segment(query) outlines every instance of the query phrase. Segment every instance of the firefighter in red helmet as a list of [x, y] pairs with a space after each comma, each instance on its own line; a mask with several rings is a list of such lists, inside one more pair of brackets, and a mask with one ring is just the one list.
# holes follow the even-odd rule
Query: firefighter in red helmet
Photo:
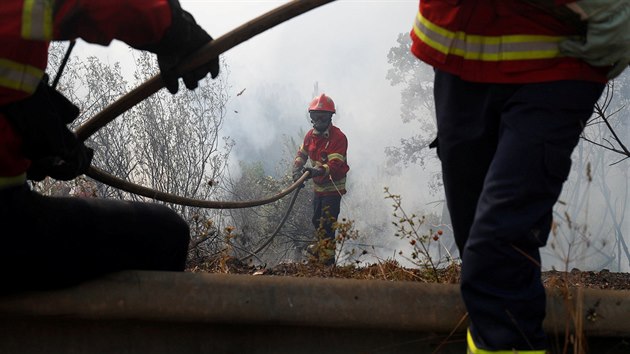
[[164, 270], [184, 270], [188, 250], [189, 228], [186, 222], [171, 209], [159, 204], [80, 198], [65, 198], [45, 196], [31, 190], [27, 180], [41, 180], [47, 176], [60, 180], [71, 180], [85, 172], [91, 163], [93, 152], [66, 126], [79, 115], [79, 108], [48, 84], [46, 71], [49, 41], [80, 38], [91, 43], [107, 45], [116, 38], [135, 48], [155, 52], [165, 85], [171, 93], [177, 92], [180, 77], [188, 89], [196, 89], [198, 81], [210, 73], [213, 78], [219, 74], [219, 58], [181, 75], [173, 70], [182, 60], [212, 39], [179, 4], [177, 0], [130, 0], [120, 1], [98, 0], [3, 0], [0, 10], [0, 134], [0, 275], [5, 290], [45, 289], [70, 285], [105, 273], [127, 269]]
[[[332, 124], [332, 117], [336, 110], [333, 100], [323, 93], [313, 99], [308, 109], [313, 128], [307, 132], [294, 160], [293, 171], [293, 177], [294, 181], [300, 178], [305, 171], [309, 172], [314, 185], [312, 222], [317, 232], [317, 240], [310, 252], [324, 264], [331, 265], [335, 263], [335, 232], [333, 225], [339, 215], [342, 196], [346, 193], [346, 176], [349, 169], [346, 156], [348, 143], [345, 134], [337, 127]], [[310, 166], [304, 167], [309, 159]]]

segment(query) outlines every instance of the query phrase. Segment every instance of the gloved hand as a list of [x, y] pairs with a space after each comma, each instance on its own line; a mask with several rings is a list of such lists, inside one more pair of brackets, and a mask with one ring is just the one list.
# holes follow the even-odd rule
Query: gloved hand
[[[172, 12], [172, 21], [171, 25], [164, 36], [158, 43], [144, 46], [139, 46], [138, 49], [147, 50], [157, 54], [161, 75], [166, 87], [170, 93], [175, 94], [178, 90], [179, 82], [178, 84], [179, 75], [175, 72], [174, 68], [183, 62], [187, 57], [200, 48], [211, 41], [212, 37], [203, 29], [198, 25], [192, 15], [181, 8], [180, 3], [176, 0], [169, 0]], [[217, 77], [219, 73], [219, 57], [203, 65], [181, 75], [186, 87], [191, 90], [197, 88], [198, 82], [202, 79], [209, 73], [213, 79]]]
[[587, 31], [585, 40], [581, 39], [570, 39], [560, 43], [560, 52], [564, 55], [582, 59], [594, 66], [601, 67], [611, 67], [607, 75], [608, 79], [617, 78], [630, 63], [630, 3], [626, 0], [581, 0], [574, 3], [587, 15]]
[[25, 156], [31, 160], [31, 166], [27, 172], [27, 178], [35, 180], [41, 180], [47, 176], [62, 180], [70, 180], [86, 172], [90, 165], [93, 155], [93, 150], [85, 146], [66, 125], [78, 117], [79, 109], [60, 93], [48, 85], [48, 77], [44, 76], [33, 95], [23, 100], [5, 105], [2, 110], [5, 115], [14, 128], [22, 138], [22, 148]]
[[309, 178], [317, 177], [319, 176], [323, 176], [325, 173], [325, 169], [321, 167], [307, 167], [302, 171], [306, 172], [306, 171], [310, 172]]
[[47, 156], [37, 160], [33, 160], [30, 167], [27, 172], [27, 178], [31, 180], [40, 181], [49, 176], [55, 179], [67, 181], [75, 178], [80, 175], [84, 174], [90, 166], [93, 156], [93, 149], [87, 147], [81, 142], [77, 142], [76, 146], [72, 149], [66, 150], [61, 154], [64, 156]]
[[301, 168], [296, 169], [294, 168], [292, 172], [292, 178], [293, 182], [296, 182], [303, 174], [303, 172]]

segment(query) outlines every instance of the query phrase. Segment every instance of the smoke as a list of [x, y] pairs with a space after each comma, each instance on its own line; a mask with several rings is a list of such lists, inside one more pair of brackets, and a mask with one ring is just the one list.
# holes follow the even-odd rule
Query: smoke
[[[277, 137], [285, 134], [293, 137], [301, 129], [310, 128], [305, 112], [314, 93], [313, 88], [317, 82], [320, 91], [332, 97], [340, 110], [332, 121], [348, 135], [350, 142], [350, 159], [359, 162], [352, 171], [359, 171], [368, 165], [381, 165], [383, 156], [383, 147], [397, 143], [406, 127], [400, 127], [399, 90], [390, 86], [385, 77], [388, 68], [387, 53], [395, 45], [398, 34], [409, 30], [417, 10], [417, 1], [383, 1], [369, 2], [347, 1], [329, 4], [286, 22], [236, 47], [224, 55], [231, 69], [231, 81], [235, 94], [246, 88], [242, 95], [234, 98], [226, 120], [226, 134], [238, 138], [234, 153], [240, 158], [249, 156], [252, 142], [262, 143], [255, 148], [260, 150], [273, 149]], [[265, 1], [229, 2], [210, 2], [184, 1], [182, 5], [194, 14], [209, 14], [198, 18], [199, 22], [216, 37], [282, 3]]]
[[[411, 124], [403, 124], [400, 118], [400, 91], [386, 80], [388, 51], [397, 45], [398, 34], [410, 31], [417, 10], [417, 1], [348, 1], [331, 3], [278, 26], [242, 44], [225, 54], [231, 73], [230, 81], [236, 94], [246, 90], [230, 102], [223, 133], [236, 141], [231, 166], [238, 166], [237, 161], [262, 161], [267, 173], [274, 175], [280, 162], [293, 160], [295, 151], [287, 151], [282, 140], [291, 137], [299, 144], [310, 125], [306, 112], [310, 101], [316, 93], [325, 93], [335, 100], [337, 111], [332, 122], [346, 134], [349, 144], [347, 157], [350, 168], [347, 185], [348, 194], [344, 196], [340, 218], [352, 219], [363, 238], [358, 241], [375, 245], [378, 258], [390, 258], [400, 249], [408, 248], [408, 244], [394, 237], [395, 230], [391, 227], [392, 209], [383, 192], [383, 187], [389, 187], [393, 193], [401, 195], [410, 213], [421, 214], [436, 207], [426, 204], [442, 197], [428, 195], [428, 173], [416, 167], [395, 172], [386, 166], [385, 147], [398, 145], [401, 138], [413, 135]], [[209, 13], [200, 20], [203, 26], [218, 35], [281, 4], [263, 1], [201, 3], [185, 0], [183, 6], [195, 13]], [[216, 20], [224, 20], [220, 27]]]
[[[279, 164], [292, 159], [295, 151], [287, 151], [282, 141], [288, 136], [300, 143], [304, 132], [311, 128], [305, 111], [314, 94], [314, 86], [334, 99], [339, 111], [332, 120], [347, 136], [349, 141], [348, 160], [351, 169], [348, 178], [348, 193], [344, 198], [341, 216], [357, 221], [356, 226], [371, 244], [384, 246], [378, 257], [390, 258], [395, 251], [409, 246], [393, 236], [394, 231], [390, 225], [392, 210], [390, 203], [384, 199], [383, 187], [389, 187], [391, 192], [402, 196], [405, 207], [411, 214], [441, 213], [441, 204], [434, 204], [443, 196], [428, 194], [430, 173], [440, 170], [436, 164], [425, 169], [415, 166], [394, 172], [385, 163], [385, 146], [397, 146], [401, 138], [412, 136], [417, 126], [403, 123], [400, 118], [400, 91], [386, 80], [388, 50], [395, 46], [398, 35], [410, 31], [417, 10], [418, 0], [346, 1], [329, 4], [286, 22], [237, 46], [223, 55], [230, 68], [231, 99], [228, 106], [222, 134], [235, 140], [236, 144], [232, 153], [232, 177], [238, 177], [238, 161], [262, 161], [267, 173], [274, 175]], [[627, 242], [630, 231], [630, 219], [617, 215], [615, 228], [609, 227], [611, 211], [606, 205], [606, 200], [613, 200], [618, 210], [630, 200], [627, 191], [628, 161], [623, 161], [606, 176], [595, 176], [595, 182], [587, 191], [592, 195], [587, 206], [579, 205], [576, 212], [580, 224], [588, 226], [590, 238], [582, 238], [582, 243], [588, 246], [580, 256], [583, 261], [572, 263], [582, 268], [610, 266], [611, 270], [630, 270]], [[280, 5], [286, 1], [205, 1], [183, 0], [182, 5], [215, 38]], [[119, 61], [119, 54], [129, 50], [116, 45], [108, 48], [93, 46], [89, 49], [112, 57], [111, 62]], [[543, 265], [549, 267], [564, 264], [548, 246]], [[625, 143], [630, 140], [628, 123], [619, 130]], [[570, 177], [570, 182], [585, 172], [576, 167]], [[576, 187], [573, 183], [567, 183], [562, 199]], [[627, 84], [621, 98], [628, 100]], [[619, 81], [628, 82], [628, 70]], [[608, 191], [614, 199], [606, 198], [604, 191]], [[610, 259], [607, 264], [593, 259]], [[562, 215], [562, 207], [556, 213]], [[605, 258], [614, 253], [614, 258]]]

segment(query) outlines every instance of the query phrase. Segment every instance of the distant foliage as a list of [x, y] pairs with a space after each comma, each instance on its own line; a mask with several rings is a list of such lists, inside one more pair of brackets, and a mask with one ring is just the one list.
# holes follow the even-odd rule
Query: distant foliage
[[[228, 139], [221, 138], [220, 132], [224, 119], [229, 87], [228, 82], [229, 68], [222, 62], [221, 75], [215, 80], [203, 79], [196, 90], [190, 92], [181, 84], [179, 94], [173, 95], [162, 89], [108, 124], [91, 137], [85, 144], [95, 149], [94, 165], [120, 178], [161, 191], [197, 199], [222, 198], [221, 182], [227, 168], [228, 159], [233, 143]], [[94, 56], [83, 59], [73, 55], [62, 74], [57, 88], [81, 109], [81, 115], [71, 126], [75, 128], [104, 109], [132, 89], [159, 72], [155, 55], [130, 49], [134, 64], [132, 78], [125, 74], [119, 62], [107, 63]], [[64, 183], [48, 179], [34, 186], [41, 191], [61, 195], [75, 195], [133, 200], [148, 200], [113, 188], [82, 177], [70, 182]], [[221, 222], [220, 212], [177, 205], [170, 205], [191, 224], [193, 245], [210, 243], [207, 238]], [[54, 42], [50, 49], [48, 71], [51, 77], [55, 77], [67, 45]], [[216, 244], [209, 248], [213, 250], [221, 249], [221, 245]], [[210, 225], [209, 229], [198, 225]], [[208, 224], [209, 218], [216, 221]]]
[[[436, 163], [437, 157], [435, 151], [429, 149], [429, 144], [436, 138], [436, 128], [434, 114], [433, 83], [433, 69], [419, 60], [410, 53], [411, 40], [408, 33], [400, 33], [397, 40], [398, 46], [391, 48], [388, 54], [388, 62], [391, 66], [388, 70], [386, 78], [390, 81], [392, 86], [400, 86], [401, 98], [401, 118], [403, 122], [412, 125], [409, 130], [413, 135], [401, 138], [399, 145], [386, 147], [387, 162], [390, 168], [401, 168], [413, 164], [418, 164], [422, 166], [428, 166]], [[430, 191], [435, 194], [441, 190], [441, 174], [437, 171], [430, 180]]]
[[[275, 202], [262, 206], [244, 209], [238, 209], [227, 211], [228, 215], [235, 225], [233, 244], [234, 256], [244, 261], [253, 263], [274, 265], [285, 261], [300, 261], [303, 257], [303, 252], [310, 243], [314, 242], [314, 228], [311, 223], [312, 213], [312, 182], [308, 181], [299, 192], [296, 200], [284, 225], [276, 232], [277, 228], [288, 210], [290, 201], [294, 192]], [[292, 184], [291, 172], [294, 158], [299, 146], [298, 140], [284, 135], [283, 142], [283, 158], [279, 163], [277, 169], [273, 174], [266, 173], [263, 162], [255, 162], [251, 163], [241, 162], [241, 176], [229, 186], [233, 198], [239, 200], [252, 200], [259, 199], [276, 194]]]

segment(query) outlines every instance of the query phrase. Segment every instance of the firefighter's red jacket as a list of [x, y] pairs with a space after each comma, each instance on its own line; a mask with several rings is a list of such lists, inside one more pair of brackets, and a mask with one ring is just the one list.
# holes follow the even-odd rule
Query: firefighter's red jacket
[[[53, 40], [67, 40], [79, 38], [92, 43], [107, 45], [115, 38], [133, 46], [141, 46], [158, 42], [171, 24], [171, 8], [166, 0], [3, 0], [0, 9], [0, 106], [12, 102], [23, 99], [34, 93], [35, 89], [43, 76], [46, 67], [49, 42]], [[21, 150], [21, 138], [12, 128], [6, 118], [0, 112], [0, 188], [9, 185], [23, 183], [30, 161], [25, 158]]]
[[606, 82], [606, 68], [595, 68], [580, 59], [564, 57], [559, 52], [558, 43], [570, 36], [580, 35], [579, 27], [558, 15], [558, 11], [571, 11], [563, 7], [574, 0], [549, 0], [547, 4], [550, 8], [545, 9], [523, 0], [472, 1], [462, 0], [422, 0], [411, 33], [412, 43], [411, 52], [417, 57], [431, 66], [458, 76], [467, 81], [501, 83], [527, 83], [563, 80], [580, 80]]
[[315, 194], [322, 196], [327, 195], [346, 194], [346, 176], [349, 169], [346, 156], [348, 143], [345, 134], [337, 127], [331, 125], [324, 133], [318, 133], [316, 130], [312, 129], [305, 134], [304, 140], [297, 153], [294, 163], [294, 169], [301, 169], [310, 158], [312, 167], [322, 167], [325, 171], [324, 175], [313, 178]]

